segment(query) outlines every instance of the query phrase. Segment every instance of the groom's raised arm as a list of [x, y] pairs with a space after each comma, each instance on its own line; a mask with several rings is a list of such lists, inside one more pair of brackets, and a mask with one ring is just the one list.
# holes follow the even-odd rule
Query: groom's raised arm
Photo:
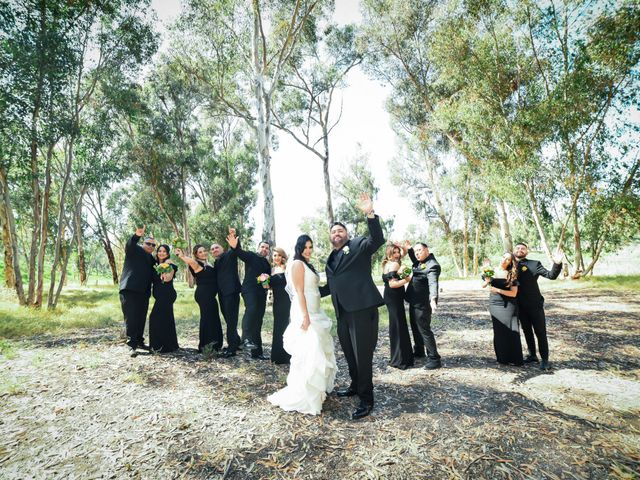
[[375, 215], [372, 217], [367, 217], [367, 222], [369, 234], [365, 239], [363, 243], [366, 250], [368, 254], [373, 255], [385, 242], [383, 231], [380, 222], [379, 216]]

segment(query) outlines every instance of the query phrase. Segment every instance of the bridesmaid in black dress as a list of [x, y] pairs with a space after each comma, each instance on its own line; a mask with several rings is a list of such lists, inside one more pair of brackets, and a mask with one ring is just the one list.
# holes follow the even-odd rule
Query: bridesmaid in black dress
[[170, 259], [170, 246], [162, 244], [157, 248], [155, 264], [169, 263], [173, 270], [172, 272], [159, 274], [154, 270], [152, 278], [152, 292], [155, 302], [149, 317], [149, 328], [150, 346], [151, 350], [161, 353], [167, 353], [179, 349], [174, 316], [173, 305], [177, 297], [173, 282], [174, 276], [178, 268]]
[[273, 335], [271, 353], [270, 358], [273, 363], [280, 364], [289, 364], [291, 356], [284, 350], [283, 343], [283, 334], [290, 321], [290, 311], [291, 303], [289, 295], [285, 289], [287, 283], [285, 278], [286, 262], [288, 257], [282, 248], [276, 247], [273, 251], [273, 260], [272, 271], [270, 279], [270, 286], [272, 290], [273, 298]]
[[505, 253], [502, 258], [500, 266], [502, 271], [498, 270], [493, 278], [484, 277], [483, 288], [490, 284], [489, 310], [492, 318], [494, 338], [494, 345], [497, 361], [502, 364], [523, 365], [523, 358], [520, 337], [516, 296], [518, 291], [517, 268], [517, 261], [513, 253]]
[[223, 342], [223, 335], [218, 304], [216, 299], [217, 291], [217, 284], [216, 273], [213, 266], [207, 262], [208, 253], [204, 245], [198, 244], [193, 249], [194, 258], [187, 257], [180, 249], [176, 249], [178, 257], [185, 262], [188, 266], [195, 279], [196, 288], [194, 297], [200, 308], [200, 322], [198, 351], [202, 352], [205, 346], [210, 345], [216, 351], [221, 349]]
[[404, 304], [405, 290], [405, 285], [410, 282], [411, 276], [400, 280], [399, 273], [403, 252], [398, 245], [392, 244], [387, 247], [385, 257], [382, 264], [383, 268], [382, 278], [385, 285], [383, 297], [389, 313], [390, 364], [390, 366], [403, 370], [414, 365], [414, 358], [407, 323]]

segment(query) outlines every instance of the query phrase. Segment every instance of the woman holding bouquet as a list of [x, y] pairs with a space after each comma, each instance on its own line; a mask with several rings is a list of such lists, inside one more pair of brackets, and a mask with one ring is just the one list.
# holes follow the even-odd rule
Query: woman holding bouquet
[[386, 247], [385, 258], [382, 263], [383, 271], [382, 279], [385, 285], [383, 297], [389, 313], [390, 364], [390, 366], [404, 370], [414, 364], [412, 348], [407, 323], [404, 304], [405, 292], [405, 285], [411, 281], [411, 267], [406, 272], [401, 266], [401, 259], [405, 255], [400, 246], [396, 244], [391, 244]]
[[207, 262], [208, 253], [204, 245], [198, 244], [193, 249], [193, 254], [194, 258], [187, 257], [181, 249], [176, 248], [177, 256], [188, 265], [190, 271], [195, 278], [196, 288], [194, 297], [200, 308], [200, 323], [198, 351], [202, 352], [205, 346], [211, 345], [213, 349], [217, 351], [221, 348], [223, 341], [223, 335], [217, 300], [216, 301], [217, 289], [216, 273], [213, 266]]
[[287, 255], [282, 248], [274, 247], [272, 257], [273, 261], [270, 279], [270, 285], [273, 295], [273, 337], [270, 358], [273, 363], [280, 364], [289, 364], [291, 356], [284, 350], [283, 343], [283, 334], [289, 323], [291, 303], [289, 295], [285, 289], [287, 284], [285, 276]]
[[523, 365], [523, 358], [520, 337], [516, 297], [518, 290], [518, 279], [517, 260], [513, 254], [508, 252], [503, 255], [500, 265], [500, 270], [494, 272], [489, 268], [485, 268], [482, 277], [484, 281], [483, 288], [490, 285], [489, 309], [492, 320], [494, 336], [494, 347], [498, 363], [504, 364]]
[[154, 273], [152, 279], [152, 292], [155, 302], [149, 317], [150, 350], [162, 353], [172, 352], [179, 348], [178, 343], [173, 308], [177, 296], [173, 283], [174, 276], [178, 268], [170, 259], [170, 247], [162, 243], [157, 249], [155, 258]]

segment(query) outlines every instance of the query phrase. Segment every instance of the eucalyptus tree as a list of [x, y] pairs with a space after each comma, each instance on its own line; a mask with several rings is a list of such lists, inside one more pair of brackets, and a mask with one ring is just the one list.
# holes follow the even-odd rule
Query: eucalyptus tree
[[263, 239], [275, 243], [275, 216], [270, 173], [272, 141], [272, 106], [287, 64], [292, 56], [297, 53], [302, 37], [314, 34], [313, 23], [326, 12], [329, 2], [325, 0], [264, 1], [256, 0], [191, 0], [186, 3], [184, 11], [175, 28], [176, 35], [175, 48], [182, 52], [182, 67], [206, 86], [209, 92], [211, 106], [225, 113], [243, 119], [252, 130], [258, 151], [259, 176], [263, 197]]
[[272, 105], [273, 109], [274, 125], [287, 133], [300, 145], [319, 158], [322, 162], [328, 225], [333, 224], [334, 218], [329, 170], [330, 151], [329, 144], [329, 135], [338, 124], [342, 115], [342, 99], [337, 115], [335, 103], [337, 90], [346, 86], [346, 75], [363, 60], [355, 47], [355, 29], [353, 25], [342, 26], [331, 25], [321, 28], [315, 24], [317, 31], [310, 42], [305, 42], [297, 55], [291, 57], [282, 80], [283, 90]]

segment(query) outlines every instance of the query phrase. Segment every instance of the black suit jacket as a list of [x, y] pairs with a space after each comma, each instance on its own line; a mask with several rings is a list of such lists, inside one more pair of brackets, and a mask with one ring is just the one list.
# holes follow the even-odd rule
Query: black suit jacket
[[518, 281], [519, 283], [517, 297], [518, 304], [525, 307], [538, 306], [543, 306], [544, 302], [544, 298], [541, 294], [538, 284], [538, 278], [542, 276], [548, 279], [553, 280], [558, 277], [562, 269], [562, 264], [554, 264], [550, 271], [545, 268], [540, 261], [534, 260], [525, 259], [527, 258], [518, 261]]
[[120, 283], [120, 291], [131, 291], [150, 295], [152, 279], [154, 259], [152, 255], [146, 252], [138, 243], [140, 237], [134, 234], [125, 246], [125, 258]]
[[245, 264], [245, 273], [241, 289], [242, 293], [246, 294], [249, 293], [267, 294], [267, 290], [257, 282], [257, 277], [263, 273], [271, 275], [271, 266], [268, 260], [254, 252], [243, 251], [239, 241], [236, 249], [233, 249], [238, 258], [242, 260]]
[[[331, 295], [336, 314], [340, 313], [340, 307], [347, 312], [353, 312], [372, 307], [378, 307], [384, 304], [383, 299], [371, 276], [371, 257], [385, 241], [378, 215], [368, 221], [369, 236], [362, 236], [349, 240], [341, 250], [335, 250], [330, 254], [325, 271], [327, 276], [327, 285], [319, 288], [322, 296]], [[335, 259], [335, 269], [331, 267]]]
[[423, 262], [419, 262], [415, 256], [413, 249], [411, 248], [408, 253], [412, 262], [413, 270], [413, 277], [407, 288], [406, 295], [407, 302], [413, 305], [420, 305], [428, 303], [434, 298], [438, 302], [439, 282], [439, 276], [441, 272], [441, 267], [431, 252]]
[[216, 271], [218, 290], [220, 295], [228, 295], [240, 293], [241, 289], [241, 285], [238, 273], [237, 253], [235, 249], [230, 249], [216, 258], [214, 266]]

